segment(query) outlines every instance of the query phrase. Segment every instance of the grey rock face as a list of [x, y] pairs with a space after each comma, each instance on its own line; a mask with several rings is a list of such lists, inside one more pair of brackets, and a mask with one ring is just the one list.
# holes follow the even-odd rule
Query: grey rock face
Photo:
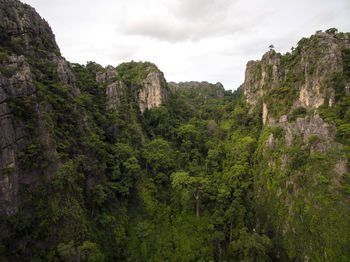
[[[324, 154], [326, 153], [326, 150], [334, 146], [335, 133], [335, 126], [325, 122], [318, 114], [317, 114], [303, 118], [297, 118], [295, 123], [289, 123], [285, 115], [281, 116], [278, 122], [269, 123], [270, 126], [281, 127], [286, 130], [285, 137], [286, 146], [291, 147], [293, 140], [293, 136], [301, 136], [305, 144], [308, 144], [309, 138], [312, 136], [317, 136], [320, 140], [318, 144], [316, 149], [319, 153]], [[274, 140], [272, 134], [271, 134], [268, 140], [267, 144], [270, 148], [274, 146]]]
[[123, 83], [119, 80], [113, 79], [117, 77], [118, 73], [115, 68], [111, 66], [107, 66], [104, 70], [101, 66], [101, 71], [96, 72], [96, 80], [99, 85], [107, 84], [106, 88], [107, 106], [106, 106], [108, 110], [111, 109], [116, 110], [119, 103], [123, 94]]
[[139, 101], [139, 105], [140, 111], [143, 113], [147, 108], [148, 110], [152, 108], [157, 107], [166, 99], [167, 95], [167, 90], [165, 89], [166, 83], [166, 82], [163, 76], [159, 70], [152, 70], [143, 81], [143, 87], [139, 92], [138, 97]]
[[[310, 156], [317, 153], [325, 156], [339, 152], [342, 145], [336, 141], [336, 128], [335, 124], [325, 122], [320, 116], [318, 108], [329, 98], [329, 107], [334, 105], [335, 90], [331, 80], [334, 73], [343, 70], [341, 47], [350, 48], [350, 39], [349, 34], [332, 34], [319, 32], [309, 39], [303, 39], [297, 50], [287, 56], [283, 56], [272, 50], [266, 53], [260, 61], [252, 61], [248, 62], [245, 75], [244, 89], [245, 99], [251, 111], [258, 106], [262, 106], [262, 120], [265, 127], [278, 127], [283, 129], [285, 133], [284, 138], [285, 144], [288, 148], [292, 147], [295, 137], [301, 138], [304, 144], [303, 149], [310, 148]], [[293, 90], [298, 95], [292, 96], [294, 101], [284, 101], [290, 103], [284, 109], [283, 113], [277, 112], [272, 103], [284, 98], [277, 92], [286, 85], [288, 91]], [[346, 157], [340, 152], [338, 158], [334, 170], [334, 181], [347, 171]], [[265, 143], [265, 149], [280, 150], [276, 146], [282, 141], [270, 134]], [[304, 107], [307, 116], [288, 120], [295, 110], [300, 107]], [[288, 153], [283, 155], [277, 160], [281, 162], [282, 171], [290, 159]], [[293, 177], [287, 183], [294, 184]], [[274, 95], [278, 96], [277, 100], [272, 100]], [[273, 163], [269, 164], [273, 168]]]
[[101, 85], [101, 84], [105, 83], [107, 79], [106, 77], [106, 73], [104, 72], [97, 72], [96, 75], [96, 79], [97, 83]]
[[123, 85], [121, 81], [116, 81], [109, 84], [106, 89], [107, 101], [107, 109], [112, 109], [116, 110], [117, 109], [117, 105], [120, 103], [120, 99], [123, 93]]
[[[263, 94], [263, 87], [268, 83], [273, 86], [277, 86], [279, 81], [278, 72], [278, 66], [280, 63], [280, 56], [273, 51], [269, 51], [263, 56], [261, 61], [249, 61], [246, 66], [244, 86], [244, 94], [246, 98], [247, 103], [252, 105], [252, 107], [256, 106], [262, 98]], [[272, 67], [273, 72], [272, 73], [272, 79], [269, 79], [270, 77], [267, 71], [267, 67]]]
[[[48, 63], [55, 68], [61, 85], [71, 85], [73, 88], [73, 95], [78, 96], [80, 92], [75, 85], [75, 79], [74, 75], [65, 59], [60, 56], [60, 52], [56, 43], [55, 38], [49, 26], [36, 12], [33, 8], [16, 0], [0, 0], [0, 27], [3, 39], [1, 43], [2, 49], [6, 51], [6, 57], [0, 61], [0, 65], [2, 69], [0, 75], [0, 215], [11, 215], [16, 212], [20, 203], [19, 186], [21, 182], [30, 182], [32, 175], [29, 171], [22, 170], [17, 156], [25, 147], [30, 141], [25, 141], [24, 137], [28, 140], [31, 134], [27, 134], [23, 121], [13, 121], [8, 103], [9, 99], [14, 98], [18, 98], [23, 99], [35, 96], [36, 88], [34, 84], [37, 79], [35, 72], [35, 63]], [[33, 105], [33, 110], [35, 110], [38, 116], [41, 128], [38, 132], [38, 138], [46, 147], [48, 152], [54, 152], [49, 134], [44, 129], [45, 124], [43, 119], [40, 119], [41, 113], [37, 105]]]
[[68, 64], [68, 63], [64, 58], [53, 55], [52, 59], [49, 61], [54, 64], [57, 69], [57, 73], [61, 83], [61, 85], [69, 85], [73, 87], [73, 94], [74, 96], [78, 96], [80, 95], [80, 91], [76, 86], [76, 81], [75, 76]]
[[[248, 62], [245, 75], [244, 92], [246, 101], [251, 107], [251, 111], [262, 101], [262, 110], [263, 124], [268, 126], [277, 127], [282, 127], [286, 132], [285, 137], [286, 145], [291, 146], [294, 135], [301, 136], [307, 145], [310, 136], [317, 135], [321, 140], [314, 149], [320, 153], [325, 154], [327, 149], [335, 145], [335, 136], [336, 130], [335, 126], [325, 122], [319, 115], [317, 110], [324, 102], [326, 96], [329, 96], [331, 107], [334, 100], [334, 86], [326, 86], [334, 72], [343, 70], [341, 51], [342, 47], [350, 48], [350, 40], [347, 34], [337, 36], [327, 33], [319, 32], [310, 38], [308, 44], [302, 46], [296, 59], [296, 64], [291, 65], [282, 63], [282, 56], [274, 51], [271, 50], [265, 54], [260, 61], [252, 61]], [[294, 73], [300, 73], [304, 75], [305, 81], [289, 87], [296, 90], [298, 95], [293, 104], [289, 109], [288, 115], [297, 107], [304, 107], [307, 111], [311, 110], [316, 110], [313, 115], [302, 118], [297, 118], [294, 123], [288, 123], [286, 115], [280, 116], [279, 120], [270, 115], [268, 106], [264, 99], [269, 90], [281, 88], [285, 83], [287, 75], [292, 69]], [[273, 137], [270, 137], [267, 144], [273, 146]]]
[[9, 60], [4, 66], [12, 71], [9, 76], [1, 78], [1, 84], [5, 94], [9, 96], [19, 97], [32, 95], [35, 91], [35, 88], [33, 82], [31, 70], [29, 65], [23, 55], [19, 56], [13, 55], [9, 57]]
[[[290, 87], [297, 91], [298, 97], [294, 102], [292, 109], [301, 106], [309, 109], [321, 107], [328, 95], [331, 107], [334, 102], [334, 88], [325, 86], [326, 82], [330, 79], [333, 73], [339, 71], [343, 71], [341, 51], [341, 47], [350, 48], [350, 40], [347, 34], [337, 36], [327, 33], [319, 32], [308, 40], [309, 44], [305, 45], [299, 50], [300, 54], [292, 68], [289, 64], [287, 67], [285, 63], [282, 67], [281, 55], [272, 50], [267, 52], [260, 61], [248, 61], [245, 74], [244, 91], [247, 103], [251, 105], [251, 110], [262, 100], [267, 91], [273, 88], [281, 88], [286, 80], [289, 73], [303, 74], [305, 80], [300, 86], [300, 83]], [[266, 114], [263, 123], [267, 123], [270, 115]], [[268, 112], [270, 108], [266, 107], [264, 111]]]
[[101, 71], [98, 71], [96, 74], [96, 80], [99, 85], [103, 84], [109, 80], [110, 80], [118, 75], [118, 73], [115, 68], [111, 66], [107, 66], [106, 69], [103, 69], [101, 65]]
[[[167, 83], [162, 73], [154, 66], [152, 66], [147, 69], [149, 71], [147, 75], [144, 79], [140, 81], [139, 85], [142, 87], [137, 90], [132, 88], [131, 86], [129, 92], [135, 92], [133, 94], [138, 102], [139, 108], [142, 113], [146, 110], [159, 106], [167, 98], [168, 94], [168, 90]], [[125, 95], [125, 88], [127, 88], [123, 82], [117, 78], [118, 74], [117, 70], [109, 65], [106, 69], [96, 74], [96, 81], [100, 84], [106, 84], [107, 109], [112, 109], [116, 110], [117, 106], [120, 102], [123, 95]]]
[[11, 68], [11, 73], [6, 77], [0, 74], [0, 158], [0, 214], [12, 215], [16, 211], [19, 203], [18, 188], [19, 190], [19, 178], [21, 175], [18, 169], [18, 164], [17, 155], [18, 149], [23, 147], [23, 138], [25, 134], [23, 126], [19, 125], [15, 126], [12, 121], [9, 108], [7, 102], [10, 97], [23, 97], [32, 95], [35, 91], [31, 70], [24, 56], [20, 56], [12, 55], [4, 65], [7, 68]]
[[24, 4], [16, 0], [1, 0], [0, 3], [1, 8], [0, 11], [0, 27], [8, 40], [6, 44], [13, 45], [13, 40], [19, 41], [21, 42], [20, 46], [15, 46], [14, 51], [20, 52], [22, 48], [32, 54], [35, 54], [33, 46], [42, 48], [51, 52], [56, 52], [59, 56], [59, 49], [55, 41], [55, 37], [47, 23], [36, 13], [35, 9], [26, 4]]

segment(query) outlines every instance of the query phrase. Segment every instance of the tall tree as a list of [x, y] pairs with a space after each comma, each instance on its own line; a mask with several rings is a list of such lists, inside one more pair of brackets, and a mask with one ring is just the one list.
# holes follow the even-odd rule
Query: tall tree
[[201, 174], [200, 176], [190, 176], [189, 172], [179, 171], [181, 172], [176, 172], [171, 175], [172, 181], [172, 186], [175, 188], [181, 189], [185, 189], [192, 193], [196, 201], [196, 216], [199, 217], [199, 213], [200, 195], [201, 191], [208, 185], [209, 181], [208, 179]]

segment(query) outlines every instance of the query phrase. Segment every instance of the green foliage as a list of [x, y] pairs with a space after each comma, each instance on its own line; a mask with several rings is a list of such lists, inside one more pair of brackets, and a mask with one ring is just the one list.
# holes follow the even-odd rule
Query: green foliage
[[[279, 116], [287, 113], [290, 107], [297, 96], [297, 89], [293, 86], [281, 85], [281, 87], [273, 88], [269, 89], [268, 93], [264, 96], [264, 101], [267, 105], [269, 111], [273, 116], [277, 118]], [[295, 81], [293, 78], [293, 80], [289, 78], [290, 81]]]
[[309, 135], [308, 143], [311, 145], [317, 144], [320, 140], [318, 135], [311, 135], [310, 137]]
[[232, 243], [231, 251], [236, 259], [240, 261], [271, 261], [271, 260], [268, 254], [272, 250], [272, 245], [271, 241], [268, 237], [264, 235], [260, 235], [254, 232], [250, 233], [247, 232], [247, 228], [240, 229], [240, 236], [238, 240]]
[[146, 161], [148, 166], [150, 167], [150, 176], [154, 178], [156, 182], [161, 183], [168, 182], [168, 177], [172, 170], [174, 166], [173, 160], [174, 158], [174, 154], [168, 142], [161, 138], [151, 141], [149, 144], [145, 146], [145, 150], [142, 154]]
[[[279, 248], [280, 258], [285, 256], [284, 260], [300, 258], [307, 256], [314, 260], [325, 260], [325, 251], [328, 259], [332, 261], [342, 260], [349, 255], [343, 256], [349, 231], [338, 231], [338, 225], [342, 224], [342, 229], [346, 228], [350, 221], [350, 212], [342, 207], [347, 204], [345, 199], [341, 196], [345, 191], [348, 184], [345, 180], [341, 182], [342, 186], [334, 187], [334, 172], [334, 164], [341, 155], [341, 151], [329, 151], [325, 155], [317, 152], [318, 145], [325, 142], [315, 135], [309, 137], [308, 145], [304, 144], [303, 138], [295, 136], [290, 146], [286, 147], [283, 140], [275, 141], [274, 149], [268, 149], [264, 147], [269, 133], [267, 129], [263, 134], [259, 143], [265, 149], [256, 151], [256, 156], [261, 156], [261, 159], [257, 158], [258, 163], [255, 181], [257, 187], [255, 192], [259, 197], [259, 205], [257, 215], [259, 223], [265, 224], [261, 228], [271, 237], [276, 247], [283, 246], [284, 250]], [[333, 232], [338, 232], [336, 237], [330, 237]], [[308, 198], [308, 194], [312, 194], [312, 198]], [[270, 163], [267, 170], [266, 163]], [[262, 206], [265, 211], [259, 210]], [[280, 199], [284, 199], [282, 204]], [[317, 251], [312, 247], [317, 247]]]
[[6, 53], [2, 52], [0, 52], [0, 63], [6, 62], [8, 59], [8, 55]]
[[331, 84], [335, 91], [335, 101], [337, 102], [342, 98], [345, 96], [345, 79], [343, 73], [344, 72], [334, 72], [331, 79]]
[[350, 48], [342, 48], [341, 50], [343, 66], [343, 70], [344, 74], [348, 81], [350, 78]]
[[305, 117], [307, 112], [306, 108], [302, 107], [298, 107], [296, 108], [292, 111], [291, 115], [288, 116], [288, 121], [292, 122], [296, 120], [298, 118], [303, 118]]
[[7, 103], [10, 111], [11, 112], [11, 116], [14, 123], [19, 125], [22, 121], [24, 123], [26, 130], [29, 134], [33, 134], [36, 129], [37, 123], [37, 116], [34, 110], [34, 102], [32, 98], [28, 97], [20, 98], [10, 97]]
[[134, 88], [136, 87], [137, 89], [141, 88], [141, 81], [145, 79], [150, 72], [157, 69], [155, 65], [149, 62], [138, 62], [130, 61], [132, 62], [124, 63], [120, 64], [116, 69], [118, 73], [118, 78], [122, 80], [126, 85], [129, 88]]
[[325, 32], [329, 34], [335, 34], [339, 31], [338, 30], [337, 28], [330, 28], [325, 31]]
[[80, 256], [83, 261], [92, 262], [100, 262], [105, 261], [103, 253], [100, 250], [97, 244], [87, 241], [85, 241], [82, 245], [78, 247], [78, 252]]
[[28, 146], [27, 146], [23, 152], [18, 153], [18, 158], [21, 164], [21, 167], [26, 170], [29, 170], [41, 168], [47, 168], [49, 159], [45, 156], [44, 151], [41, 145], [39, 144], [32, 144]]
[[338, 131], [337, 136], [337, 140], [342, 143], [348, 145], [350, 142], [349, 135], [348, 124], [350, 120], [350, 95], [345, 93], [345, 78], [344, 73], [340, 72], [335, 72], [331, 78], [331, 82], [334, 87], [335, 91], [335, 99], [337, 103], [331, 107], [327, 104], [322, 105], [320, 108], [320, 114], [322, 118], [326, 121], [335, 123]]
[[272, 135], [273, 133], [274, 138], [275, 138], [279, 139], [283, 137], [285, 133], [285, 130], [282, 128], [278, 126], [277, 127], [273, 127], [271, 131]]

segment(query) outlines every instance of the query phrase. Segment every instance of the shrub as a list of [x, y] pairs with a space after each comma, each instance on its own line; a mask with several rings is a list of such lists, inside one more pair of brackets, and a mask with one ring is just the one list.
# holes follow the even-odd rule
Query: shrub
[[305, 117], [307, 112], [306, 108], [302, 107], [297, 107], [299, 108], [294, 109], [292, 113], [288, 117], [288, 121], [293, 122], [291, 121], [295, 121], [298, 117], [299, 118]]
[[282, 138], [285, 133], [285, 130], [283, 128], [279, 127], [273, 127], [272, 129], [272, 133], [275, 138]]

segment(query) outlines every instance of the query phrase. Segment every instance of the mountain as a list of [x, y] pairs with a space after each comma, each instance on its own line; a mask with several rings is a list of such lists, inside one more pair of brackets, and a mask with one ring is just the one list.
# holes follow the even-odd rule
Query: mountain
[[168, 83], [157, 66], [149, 62], [131, 62], [104, 67], [92, 61], [82, 65], [68, 62], [61, 55], [50, 27], [31, 7], [16, 0], [0, 0], [0, 261], [348, 261], [350, 257], [349, 241], [350, 235], [350, 183], [349, 168], [350, 144], [350, 33], [338, 33], [335, 27], [302, 39], [290, 53], [281, 54], [272, 49], [262, 56], [261, 61], [248, 61], [244, 84], [235, 91], [225, 91], [221, 83], [196, 82]]
[[0, 206], [0, 213], [9, 215], [13, 214], [18, 210], [19, 200], [18, 192], [19, 188], [19, 181], [31, 181], [36, 176], [31, 170], [26, 171], [18, 166], [19, 161], [18, 154], [30, 145], [32, 151], [39, 151], [42, 145], [47, 148], [47, 152], [55, 158], [56, 153], [52, 146], [53, 142], [44, 123], [45, 114], [51, 112], [51, 107], [39, 108], [40, 87], [44, 84], [57, 84], [69, 86], [69, 95], [73, 97], [79, 95], [79, 89], [76, 88], [75, 77], [69, 65], [61, 55], [50, 27], [35, 11], [32, 7], [17, 1], [1, 1], [0, 22], [1, 53], [0, 101], [0, 112], [1, 118], [0, 131], [1, 135], [0, 146], [0, 163], [2, 175], [0, 179], [0, 193], [1, 197]]
[[[257, 159], [255, 178], [255, 194], [263, 214], [257, 221], [257, 227], [262, 225], [261, 220], [269, 220], [264, 226], [280, 239], [279, 245], [286, 249], [289, 257], [297, 256], [305, 260], [314, 260], [318, 257], [332, 261], [343, 261], [342, 250], [350, 234], [342, 229], [349, 228], [349, 200], [348, 196], [349, 184], [349, 144], [350, 102], [349, 98], [350, 74], [350, 34], [337, 33], [336, 29], [331, 29], [324, 32], [318, 32], [309, 38], [304, 38], [299, 41], [298, 46], [289, 53], [282, 55], [271, 50], [264, 55], [261, 60], [248, 62], [245, 77], [244, 92], [247, 105], [253, 110], [259, 107], [262, 113], [264, 127], [260, 136], [256, 153]], [[338, 250], [339, 254], [335, 255], [333, 250]]]

